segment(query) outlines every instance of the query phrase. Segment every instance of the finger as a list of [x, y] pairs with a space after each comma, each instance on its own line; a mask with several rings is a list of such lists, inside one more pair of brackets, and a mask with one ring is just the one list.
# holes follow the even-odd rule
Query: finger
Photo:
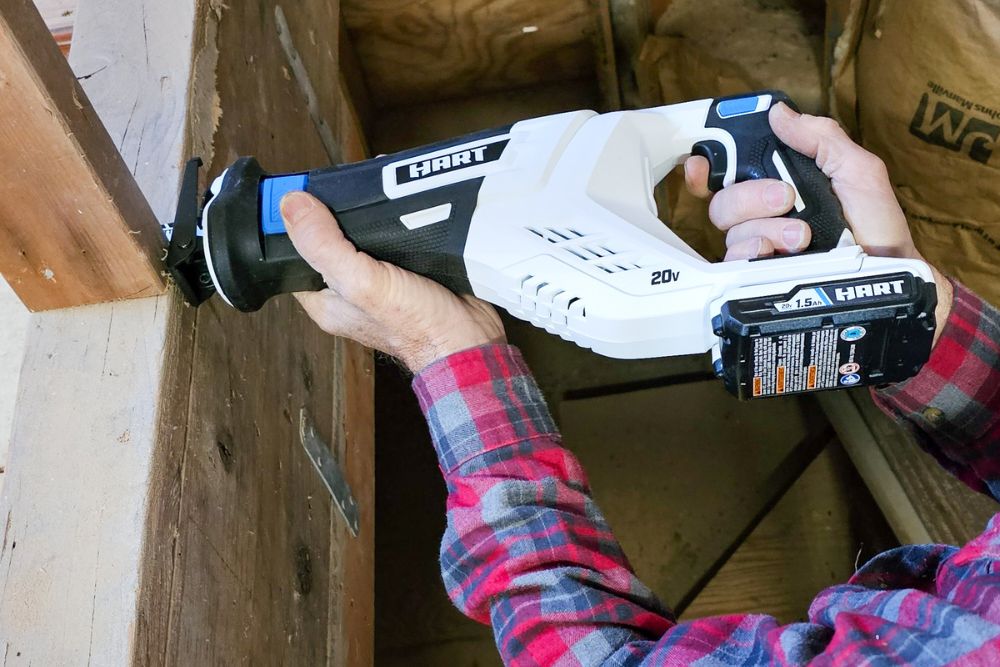
[[800, 114], [780, 102], [770, 112], [769, 119], [776, 136], [791, 148], [816, 160], [817, 165], [830, 179], [836, 179], [844, 185], [870, 186], [872, 178], [872, 167], [881, 162], [877, 157], [854, 142], [837, 122], [830, 118]]
[[841, 203], [845, 216], [855, 233], [857, 239], [870, 253], [891, 255], [915, 253], [904, 215], [897, 202], [884, 162], [876, 156], [854, 143], [837, 123], [831, 119], [799, 114], [782, 104], [778, 104], [770, 112], [771, 125], [779, 139], [792, 148], [815, 159], [818, 167], [832, 180], [833, 189]]
[[712, 194], [708, 186], [708, 181], [710, 169], [710, 165], [707, 159], [701, 156], [691, 156], [684, 164], [685, 181], [689, 192], [695, 196], [702, 199], [707, 199]]
[[709, 215], [713, 223], [720, 229], [724, 231], [748, 220], [778, 216], [789, 212], [795, 201], [795, 190], [783, 181], [764, 179], [739, 183], [726, 188], [714, 196], [709, 207]]
[[810, 227], [802, 221], [785, 218], [772, 218], [747, 221], [730, 229], [726, 241], [728, 247], [732, 247], [750, 239], [765, 238], [769, 240], [775, 250], [780, 253], [788, 253], [801, 252], [809, 246], [812, 238], [812, 233]]
[[317, 271], [322, 274], [328, 285], [349, 299], [358, 289], [378, 283], [381, 268], [378, 262], [366, 254], [359, 252], [344, 235], [337, 222], [326, 206], [310, 195], [300, 192], [292, 192], [282, 199], [281, 210], [289, 236], [300, 255]]
[[758, 238], [748, 239], [729, 248], [724, 261], [735, 261], [753, 259], [759, 257], [769, 256], [774, 254], [774, 248], [769, 239], [759, 237]]

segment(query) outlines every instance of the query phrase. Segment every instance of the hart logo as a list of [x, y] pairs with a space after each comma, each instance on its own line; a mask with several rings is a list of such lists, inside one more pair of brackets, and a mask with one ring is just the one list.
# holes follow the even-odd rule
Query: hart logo
[[992, 124], [969, 114], [967, 109], [954, 107], [940, 99], [932, 99], [930, 93], [924, 93], [910, 127], [911, 134], [931, 144], [943, 147], [956, 152], [966, 153], [972, 159], [985, 164], [990, 160], [1000, 138], [1000, 126]]
[[885, 282], [852, 286], [840, 287], [833, 290], [836, 301], [843, 302], [855, 300], [896, 294], [901, 295], [905, 294], [903, 279], [895, 281]]
[[510, 140], [506, 140], [430, 158], [398, 167], [396, 171], [397, 183], [401, 185], [425, 179], [431, 177], [498, 161], [501, 157]]

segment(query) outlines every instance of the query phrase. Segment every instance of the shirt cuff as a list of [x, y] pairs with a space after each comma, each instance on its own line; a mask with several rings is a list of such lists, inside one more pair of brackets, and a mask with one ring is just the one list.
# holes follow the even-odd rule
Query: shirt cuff
[[998, 416], [985, 406], [996, 405], [996, 395], [1000, 388], [1000, 364], [996, 344], [997, 327], [996, 312], [979, 297], [959, 283], [954, 283], [954, 297], [952, 310], [928, 362], [918, 375], [907, 381], [872, 391], [877, 404], [897, 419], [907, 421], [925, 434], [957, 440], [975, 439], [993, 428]]
[[412, 385], [428, 423], [441, 468], [447, 473], [451, 473], [468, 461], [487, 452], [541, 438], [558, 443], [559, 435], [543, 396], [518, 349], [507, 345], [491, 344], [462, 351], [435, 362], [416, 375]]

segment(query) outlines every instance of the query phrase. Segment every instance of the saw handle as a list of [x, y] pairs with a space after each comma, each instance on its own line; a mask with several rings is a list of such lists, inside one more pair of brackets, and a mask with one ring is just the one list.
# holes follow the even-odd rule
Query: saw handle
[[[849, 227], [838, 199], [834, 193], [830, 179], [819, 169], [814, 160], [792, 149], [779, 140], [770, 126], [768, 111], [780, 101], [795, 109], [795, 105], [787, 95], [778, 91], [764, 91], [755, 94], [715, 99], [709, 112], [706, 128], [718, 128], [731, 135], [735, 148], [735, 155], [719, 140], [705, 140], [693, 145], [692, 154], [706, 157], [710, 164], [709, 189], [716, 192], [734, 183], [764, 178], [782, 180], [793, 186], [797, 193], [795, 208], [786, 216], [805, 221], [812, 229], [812, 242], [806, 251], [828, 251], [838, 246]], [[735, 169], [730, 168], [735, 161]]]

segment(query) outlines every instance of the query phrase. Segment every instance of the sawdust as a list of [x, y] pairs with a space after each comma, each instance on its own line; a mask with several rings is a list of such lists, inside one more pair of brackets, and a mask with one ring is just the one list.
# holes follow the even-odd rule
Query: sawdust
[[227, 6], [218, 0], [212, 0], [207, 5], [204, 19], [201, 23], [201, 33], [196, 41], [196, 49], [192, 71], [190, 103], [191, 145], [191, 154], [202, 158], [206, 166], [210, 166], [214, 157], [214, 138], [221, 122], [222, 114], [221, 98], [218, 91], [217, 78], [219, 55], [217, 41], [219, 23]]

